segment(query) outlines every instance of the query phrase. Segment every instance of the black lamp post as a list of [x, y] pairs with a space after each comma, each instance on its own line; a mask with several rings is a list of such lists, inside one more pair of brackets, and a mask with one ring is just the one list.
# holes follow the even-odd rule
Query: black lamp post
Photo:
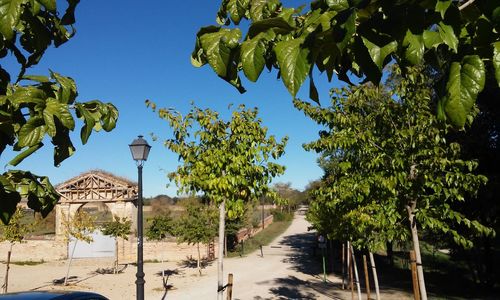
[[140, 300], [144, 300], [144, 283], [145, 285], [143, 266], [143, 206], [142, 183], [142, 170], [144, 162], [146, 161], [150, 151], [151, 146], [147, 142], [141, 134], [129, 146], [133, 158], [136, 162], [138, 169], [138, 192], [137, 207], [138, 211], [137, 218], [137, 261], [136, 286], [136, 299]]

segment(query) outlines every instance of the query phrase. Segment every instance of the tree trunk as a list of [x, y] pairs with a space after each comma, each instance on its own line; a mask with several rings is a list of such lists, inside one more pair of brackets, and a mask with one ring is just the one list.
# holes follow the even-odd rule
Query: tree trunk
[[114, 274], [117, 274], [118, 270], [118, 246], [119, 248], [118, 240], [119, 239], [115, 238], [115, 259]]
[[197, 251], [198, 255], [197, 262], [197, 266], [200, 277], [202, 273], [201, 268], [201, 259], [200, 248], [200, 244], [201, 243], [197, 242]]
[[376, 269], [376, 267], [373, 254], [372, 252], [369, 252], [370, 263], [371, 265], [374, 281], [375, 288], [376, 292], [376, 300], [380, 300], [380, 294], [378, 281], [378, 277]]
[[423, 270], [420, 250], [418, 234], [414, 212], [416, 207], [416, 200], [412, 200], [406, 208], [408, 213], [413, 244], [413, 247], [415, 252], [417, 268], [418, 280], [419, 282], [420, 296], [422, 300], [427, 300], [427, 294], [426, 290]]
[[219, 205], [219, 232], [218, 265], [218, 287], [217, 300], [223, 300], [223, 261], [224, 255], [225, 223], [225, 200]]
[[393, 245], [392, 241], [388, 242], [386, 242], [387, 256], [388, 261], [390, 266], [394, 266], [393, 246]]
[[71, 265], [74, 253], [78, 240], [75, 240], [75, 242], [72, 250], [71, 253], [70, 257], [68, 259], [68, 265], [66, 275], [64, 281], [64, 285], [67, 285], [68, 278]]
[[7, 293], [8, 289], [8, 280], [10, 267], [10, 263], [12, 250], [13, 245], [14, 244], [10, 243], [10, 247], [8, 253], [7, 252], [6, 270], [4, 281], [3, 289], [3, 293]]
[[354, 250], [351, 243], [352, 264], [353, 262], [354, 273], [356, 282], [356, 286], [358, 295], [358, 299], [360, 300], [362, 299], [361, 295], [361, 291], [359, 277], [358, 272], [357, 265], [355, 257]]

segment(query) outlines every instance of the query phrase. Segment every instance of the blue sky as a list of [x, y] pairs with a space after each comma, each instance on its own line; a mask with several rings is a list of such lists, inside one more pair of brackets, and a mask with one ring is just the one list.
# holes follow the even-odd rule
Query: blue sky
[[[82, 146], [79, 139], [79, 127], [73, 134], [73, 142], [78, 151], [58, 168], [53, 167], [50, 140], [45, 141], [46, 148], [30, 157], [16, 168], [30, 170], [39, 175], [48, 175], [54, 185], [92, 169], [101, 169], [132, 180], [137, 179], [137, 170], [127, 145], [139, 134], [143, 134], [152, 146], [151, 154], [144, 167], [144, 196], [154, 196], [160, 194], [176, 195], [175, 186], [166, 187], [168, 180], [165, 174], [175, 169], [178, 164], [177, 156], [167, 150], [161, 140], [169, 136], [170, 130], [165, 122], [143, 104], [146, 99], [150, 99], [160, 107], [173, 107], [182, 112], [188, 111], [190, 101], [201, 107], [209, 107], [227, 116], [229, 103], [244, 104], [250, 107], [258, 106], [264, 124], [278, 139], [288, 134], [289, 140], [285, 155], [279, 162], [287, 167], [286, 173], [273, 182], [291, 182], [293, 187], [301, 190], [311, 181], [320, 177], [322, 173], [316, 162], [317, 155], [303, 150], [301, 145], [316, 138], [320, 127], [293, 107], [291, 98], [280, 80], [276, 80], [276, 73], [263, 72], [258, 83], [243, 82], [248, 91], [242, 95], [227, 83], [217, 77], [209, 67], [196, 68], [191, 65], [190, 58], [197, 30], [202, 26], [213, 25], [220, 1], [207, 1], [189, 0], [172, 2], [168, 1], [105, 1], [87, 0], [80, 3], [77, 9], [76, 36], [60, 48], [50, 48], [39, 65], [26, 73], [32, 74], [47, 75], [49, 69], [75, 79], [79, 93], [78, 101], [97, 99], [115, 104], [119, 110], [120, 116], [116, 129], [109, 133], [93, 133], [87, 145]], [[316, 81], [323, 104], [327, 102], [329, 88], [334, 85], [326, 81], [326, 76], [322, 75]], [[300, 98], [307, 99], [308, 87], [307, 82], [298, 94]], [[4, 166], [12, 158], [12, 154], [5, 152], [0, 161]], [[150, 137], [151, 132], [161, 138], [154, 143]], [[11, 71], [15, 65], [11, 61], [5, 66]], [[283, 1], [287, 4], [302, 4], [298, 1]]]

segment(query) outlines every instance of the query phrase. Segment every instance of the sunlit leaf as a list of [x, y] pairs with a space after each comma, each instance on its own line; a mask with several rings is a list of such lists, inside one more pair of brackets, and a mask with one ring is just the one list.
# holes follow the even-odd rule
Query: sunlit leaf
[[282, 78], [285, 85], [292, 96], [295, 97], [300, 87], [308, 75], [310, 68], [310, 63], [308, 60], [309, 49], [302, 47], [303, 39], [295, 39], [288, 41], [284, 41], [277, 43], [274, 49], [280, 69]]
[[465, 56], [462, 62], [453, 62], [450, 68], [450, 72], [448, 81], [446, 87], [448, 93], [444, 103], [444, 109], [448, 118], [450, 119], [451, 123], [458, 127], [464, 127], [466, 120], [466, 118], [475, 102], [477, 96], [483, 89], [485, 82], [485, 67], [479, 56]]

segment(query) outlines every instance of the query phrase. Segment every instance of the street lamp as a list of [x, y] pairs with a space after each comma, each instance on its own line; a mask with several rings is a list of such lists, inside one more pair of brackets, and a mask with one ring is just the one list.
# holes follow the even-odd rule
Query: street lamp
[[137, 216], [137, 261], [136, 286], [136, 299], [140, 300], [144, 300], [144, 284], [145, 284], [143, 268], [143, 206], [142, 183], [142, 170], [144, 162], [146, 161], [150, 151], [151, 146], [147, 142], [141, 134], [129, 146], [133, 158], [136, 162], [138, 170], [138, 192], [137, 207], [138, 211]]

